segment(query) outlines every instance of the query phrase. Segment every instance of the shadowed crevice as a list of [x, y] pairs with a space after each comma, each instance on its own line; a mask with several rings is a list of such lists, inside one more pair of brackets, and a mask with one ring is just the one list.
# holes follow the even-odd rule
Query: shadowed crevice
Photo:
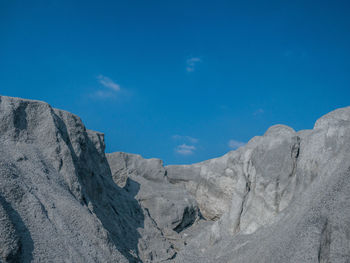
[[14, 120], [13, 118], [14, 123], [14, 127], [19, 130], [23, 130], [27, 129], [27, 124], [28, 126], [27, 120], [27, 116], [26, 109], [28, 104], [25, 102], [21, 102], [19, 106], [14, 110]]
[[18, 249], [12, 253], [7, 257], [5, 262], [20, 262], [27, 263], [32, 261], [33, 259], [34, 242], [33, 241], [30, 233], [28, 229], [23, 221], [21, 217], [16, 210], [14, 210], [10, 203], [6, 201], [6, 199], [0, 194], [0, 204], [5, 211], [9, 218], [15, 229], [15, 235], [19, 238], [18, 243]]
[[318, 262], [321, 263], [329, 263], [330, 261], [330, 254], [331, 234], [331, 226], [328, 220], [329, 219], [327, 219], [322, 229], [320, 239], [320, 243], [318, 253]]
[[135, 198], [141, 186], [135, 181], [128, 179], [127, 183], [124, 189], [119, 187], [113, 180], [110, 168], [105, 155], [97, 150], [96, 146], [89, 136], [86, 130], [82, 131], [82, 137], [79, 141], [79, 145], [81, 152], [77, 153], [74, 149], [68, 128], [65, 122], [59, 115], [52, 111], [56, 126], [60, 133], [72, 156], [75, 174], [80, 188], [79, 190], [71, 189], [76, 199], [98, 218], [108, 233], [109, 239], [120, 253], [131, 262], [142, 262], [139, 255], [138, 242], [141, 236], [137, 230], [139, 228], [144, 228], [144, 217], [141, 206]]

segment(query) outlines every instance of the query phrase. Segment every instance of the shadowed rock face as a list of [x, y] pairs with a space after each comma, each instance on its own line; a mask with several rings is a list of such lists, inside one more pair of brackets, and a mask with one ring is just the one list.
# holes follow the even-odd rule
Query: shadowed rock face
[[[78, 117], [67, 112], [54, 109], [45, 103], [6, 97], [0, 97], [0, 205], [1, 232], [0, 256], [2, 261], [10, 262], [139, 262], [154, 258], [158, 260], [164, 260], [175, 255], [173, 249], [135, 198], [139, 187], [138, 183], [134, 182], [134, 191], [129, 193], [114, 183], [104, 151], [103, 135], [86, 129]], [[150, 238], [158, 245], [152, 247]], [[141, 247], [142, 243], [149, 244]]]
[[176, 236], [173, 231], [179, 233], [200, 219], [199, 209], [196, 201], [192, 195], [190, 195], [182, 185], [176, 185], [169, 183], [166, 172], [161, 160], [157, 159], [144, 159], [137, 155], [118, 152], [106, 155], [112, 171], [112, 176], [115, 182], [129, 192], [133, 192], [133, 186], [130, 181], [136, 182], [140, 185], [140, 189], [136, 194], [136, 198], [140, 204], [147, 212], [162, 231], [166, 231], [168, 235], [171, 233]]
[[104, 153], [105, 148], [103, 134], [86, 129], [79, 117], [67, 112], [55, 109], [42, 102], [0, 96], [0, 262], [350, 262], [350, 107], [334, 111], [317, 120], [313, 130], [296, 131], [284, 125], [274, 125], [262, 136], [254, 137], [244, 146], [221, 157], [192, 165], [174, 165], [164, 167], [162, 161], [157, 159], [145, 159], [138, 155], [118, 152], [109, 154]]

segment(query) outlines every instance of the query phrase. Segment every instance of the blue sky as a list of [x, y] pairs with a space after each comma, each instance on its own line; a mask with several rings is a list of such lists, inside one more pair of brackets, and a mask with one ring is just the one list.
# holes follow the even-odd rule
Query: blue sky
[[88, 128], [104, 132], [106, 136], [107, 152], [124, 151], [163, 159], [166, 164], [191, 163], [219, 156], [242, 145], [254, 136], [263, 134], [268, 127], [275, 124], [286, 124], [297, 130], [312, 128], [315, 120], [324, 114], [336, 108], [350, 105], [350, 1], [189, 1], [66, 1], [36, 0], [30, 1], [0, 0], [0, 94], [46, 101], [55, 107], [70, 111], [80, 116]]

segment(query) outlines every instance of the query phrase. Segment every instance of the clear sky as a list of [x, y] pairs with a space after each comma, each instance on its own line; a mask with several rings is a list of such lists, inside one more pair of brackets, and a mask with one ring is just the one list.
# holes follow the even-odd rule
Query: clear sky
[[276, 124], [286, 124], [297, 130], [312, 128], [315, 120], [324, 114], [336, 108], [350, 105], [350, 1], [329, 0], [253, 1], [189, 1], [144, 1], [72, 1], [34, 0], [30, 1], [0, 0], [0, 94], [46, 101], [55, 107], [71, 111], [82, 118], [87, 128], [104, 132], [106, 136], [107, 152], [124, 151], [163, 159], [166, 164], [192, 163], [219, 156], [241, 145], [254, 136], [263, 134], [269, 126]]

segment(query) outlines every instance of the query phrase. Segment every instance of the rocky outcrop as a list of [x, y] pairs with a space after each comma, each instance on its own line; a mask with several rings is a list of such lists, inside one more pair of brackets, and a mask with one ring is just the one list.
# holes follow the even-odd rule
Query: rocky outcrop
[[[173, 245], [177, 252], [183, 245], [185, 237], [180, 234], [187, 228], [198, 222], [201, 218], [197, 202], [193, 196], [187, 192], [183, 185], [177, 185], [170, 183], [167, 176], [167, 172], [163, 165], [162, 161], [158, 159], [145, 159], [138, 155], [118, 152], [106, 155], [111, 168], [113, 180], [129, 193], [135, 192], [135, 198], [153, 221], [156, 226]], [[136, 192], [134, 188], [135, 183], [139, 186]]]
[[296, 173], [301, 139], [294, 130], [286, 126], [278, 125], [272, 127], [261, 137], [255, 137], [245, 146], [222, 157], [187, 166], [167, 166], [167, 172], [171, 182], [183, 184], [196, 199], [204, 217], [211, 220], [216, 220], [225, 215], [220, 222], [225, 221], [225, 232], [230, 231], [233, 235], [237, 232], [251, 233], [261, 226], [271, 223], [278, 213], [288, 206], [303, 178], [297, 178]]
[[134, 192], [128, 192], [114, 183], [108, 163], [104, 153], [104, 142], [102, 134], [87, 130], [78, 117], [67, 112], [55, 109], [42, 102], [5, 97], [0, 97], [0, 207], [1, 233], [0, 256], [2, 261], [8, 262], [135, 262], [157, 260], [166, 260], [174, 255], [175, 251], [134, 197], [138, 184], [134, 182]]
[[145, 159], [138, 155], [118, 152], [106, 154], [103, 134], [86, 129], [79, 117], [64, 111], [55, 109], [43, 102], [0, 96], [0, 262], [232, 262], [350, 262], [350, 107], [334, 111], [319, 119], [312, 130], [296, 131], [284, 125], [271, 126], [263, 136], [254, 137], [244, 146], [221, 157], [191, 165], [173, 165], [164, 167], [162, 161], [157, 159]]
[[[349, 188], [350, 180], [350, 107], [337, 110], [326, 115], [316, 122], [314, 129], [296, 132], [285, 126], [273, 126], [261, 137], [255, 137], [245, 146], [235, 152], [228, 153], [225, 157], [228, 161], [225, 166], [230, 167], [235, 171], [232, 175], [233, 179], [231, 205], [215, 223], [204, 230], [182, 250], [176, 258], [177, 262], [348, 262], [350, 258], [350, 226], [349, 222], [350, 210], [349, 202], [350, 194]], [[200, 174], [205, 182], [209, 176], [203, 172]], [[201, 165], [209, 165], [205, 162]], [[208, 162], [219, 162], [212, 160]]]

